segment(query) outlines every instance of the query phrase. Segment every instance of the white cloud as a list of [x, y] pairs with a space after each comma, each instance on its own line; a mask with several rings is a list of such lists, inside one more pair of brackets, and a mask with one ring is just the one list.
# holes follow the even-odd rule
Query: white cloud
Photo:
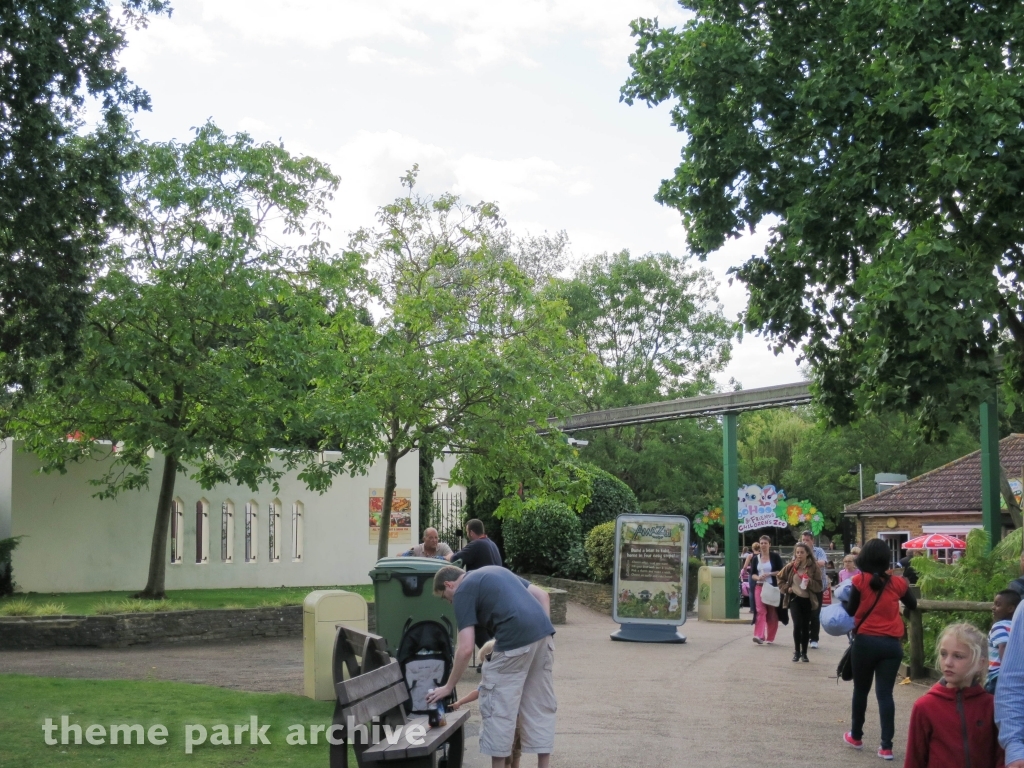
[[220, 63], [225, 56], [209, 33], [200, 24], [180, 23], [175, 18], [158, 17], [151, 20], [147, 28], [133, 34], [133, 38], [137, 41], [127, 47], [119, 56], [120, 62], [131, 72], [145, 71], [153, 67], [163, 58], [185, 58], [199, 64], [211, 65]]
[[446, 38], [451, 37], [451, 51], [458, 52], [452, 62], [465, 68], [508, 59], [530, 67], [537, 65], [529, 50], [571, 30], [585, 32], [586, 44], [600, 50], [605, 61], [620, 65], [631, 47], [627, 24], [636, 17], [659, 17], [665, 25], [679, 24], [685, 17], [674, 0], [500, 0], [441, 0], [429, 3], [422, 0], [349, 0], [327, 3], [310, 0], [205, 0], [203, 18], [230, 26], [249, 39], [265, 44], [281, 45], [293, 43], [322, 48], [345, 42], [388, 39], [425, 50], [438, 45], [447, 45]]

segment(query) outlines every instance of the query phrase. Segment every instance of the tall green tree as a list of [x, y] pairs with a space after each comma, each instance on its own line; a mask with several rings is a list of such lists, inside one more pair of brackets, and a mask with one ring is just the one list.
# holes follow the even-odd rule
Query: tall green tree
[[[29, 361], [44, 356], [74, 356], [89, 297], [87, 283], [91, 265], [99, 258], [109, 225], [123, 220], [127, 213], [120, 182], [129, 161], [131, 137], [129, 113], [149, 107], [149, 96], [131, 83], [116, 57], [124, 49], [126, 28], [144, 24], [148, 15], [170, 12], [165, 0], [123, 0], [120, 19], [105, 0], [11, 0], [0, 5], [0, 277], [0, 383], [30, 385]], [[99, 119], [93, 131], [83, 131], [90, 100], [99, 104]]]
[[[508, 251], [503, 222], [494, 204], [467, 205], [451, 194], [424, 198], [415, 191], [416, 169], [403, 178], [408, 193], [380, 210], [378, 228], [361, 230], [354, 236], [351, 249], [368, 268], [376, 309], [372, 346], [360, 363], [363, 372], [355, 398], [347, 385], [339, 390], [331, 379], [318, 382], [318, 409], [337, 413], [342, 423], [333, 437], [337, 442], [373, 446], [384, 458], [386, 467], [378, 555], [386, 557], [398, 460], [423, 446], [459, 453], [456, 472], [490, 478], [503, 477], [508, 504], [514, 504], [517, 484], [555, 473], [569, 447], [558, 434], [537, 435], [537, 426], [550, 417], [566, 416], [579, 388], [579, 377], [586, 369], [585, 352], [565, 329], [565, 304], [542, 294]], [[373, 414], [374, 428], [350, 430], [350, 413]], [[549, 487], [549, 491], [573, 493], [573, 483], [566, 478], [564, 487]]]
[[[314, 159], [293, 156], [276, 144], [257, 145], [246, 135], [229, 136], [207, 123], [190, 143], [144, 144], [138, 150], [140, 166], [128, 183], [134, 219], [116, 237], [91, 282], [91, 304], [82, 333], [82, 356], [72, 368], [42, 364], [36, 394], [15, 406], [3, 426], [41, 459], [46, 470], [63, 471], [68, 461], [100, 460], [107, 471], [97, 482], [102, 497], [149, 485], [154, 451], [163, 457], [148, 576], [140, 597], [161, 598], [164, 592], [168, 528], [176, 477], [187, 472], [205, 487], [230, 480], [254, 488], [261, 482], [275, 482], [284, 468], [309, 460], [316, 434], [305, 429], [304, 400], [316, 375], [318, 329], [325, 327], [325, 300], [307, 287], [309, 264], [323, 260], [322, 221], [337, 178]], [[302, 246], [287, 250], [274, 243], [285, 232]], [[343, 309], [335, 306], [333, 328], [340, 328]]]
[[962, 425], [954, 427], [946, 441], [929, 443], [923, 440], [913, 419], [902, 413], [883, 416], [868, 415], [849, 425], [830, 428], [824, 424], [817, 424], [805, 431], [792, 451], [792, 463], [782, 475], [781, 482], [790, 498], [809, 499], [824, 513], [827, 530], [837, 531], [844, 506], [860, 499], [859, 476], [849, 471], [863, 465], [864, 496], [874, 495], [874, 477], [875, 473], [896, 473], [914, 477], [978, 449], [978, 436]]
[[807, 433], [814, 425], [813, 418], [806, 408], [776, 409], [743, 413], [739, 419], [737, 448], [739, 460], [739, 475], [741, 484], [751, 483], [770, 484], [782, 489], [784, 475], [792, 466], [794, 455]]
[[[602, 364], [584, 392], [587, 408], [595, 410], [708, 393], [714, 390], [713, 376], [727, 364], [737, 326], [725, 318], [717, 297], [717, 285], [708, 270], [693, 265], [687, 258], [664, 253], [635, 257], [624, 251], [601, 255], [582, 265], [573, 277], [557, 287], [570, 306], [569, 326]], [[714, 420], [681, 422], [624, 427], [587, 433], [589, 443], [582, 456], [627, 482], [642, 503], [661, 508], [699, 509], [721, 494], [720, 428]]]
[[633, 71], [622, 91], [624, 101], [673, 102], [670, 121], [685, 136], [681, 163], [659, 189], [655, 199], [681, 211], [691, 250], [704, 257], [749, 228], [770, 227], [769, 245], [735, 272], [751, 292], [745, 326], [764, 332], [778, 347], [802, 347], [813, 373], [818, 398], [832, 422], [845, 423], [861, 412], [896, 409], [915, 414], [930, 434], [948, 435], [949, 424], [993, 392], [999, 354], [1017, 393], [1024, 375], [1024, 132], [1024, 80], [1020, 76], [1024, 46], [1024, 6], [1006, 1], [981, 5], [963, 0], [927, 0], [909, 4], [848, 0], [769, 0], [763, 3], [682, 0], [694, 17], [681, 29], [662, 29], [654, 19], [633, 22], [637, 48], [630, 60]]

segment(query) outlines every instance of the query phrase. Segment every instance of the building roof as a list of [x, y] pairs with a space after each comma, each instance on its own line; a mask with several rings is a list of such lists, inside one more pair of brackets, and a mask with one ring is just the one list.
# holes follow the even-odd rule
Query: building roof
[[[916, 477], [902, 484], [855, 503], [846, 506], [844, 514], [883, 514], [945, 512], [982, 512], [981, 477], [981, 454], [979, 450]], [[999, 458], [1008, 478], [1020, 477], [1024, 466], [1024, 434], [1012, 434], [999, 442]]]

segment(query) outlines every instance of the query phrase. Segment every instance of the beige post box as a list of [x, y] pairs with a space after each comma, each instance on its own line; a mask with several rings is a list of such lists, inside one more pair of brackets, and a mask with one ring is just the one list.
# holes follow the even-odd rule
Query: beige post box
[[304, 692], [306, 696], [316, 700], [331, 700], [335, 698], [332, 667], [335, 638], [339, 623], [364, 632], [368, 632], [368, 611], [366, 601], [360, 595], [342, 590], [317, 590], [308, 594], [303, 603], [303, 636]]

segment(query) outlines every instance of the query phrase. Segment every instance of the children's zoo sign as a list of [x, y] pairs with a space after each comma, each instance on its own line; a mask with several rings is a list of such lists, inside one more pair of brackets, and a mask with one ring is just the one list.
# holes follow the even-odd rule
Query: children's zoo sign
[[[746, 485], [738, 488], [738, 533], [768, 527], [804, 527], [809, 528], [817, 536], [825, 525], [822, 513], [808, 501], [788, 501], [784, 491], [773, 486]], [[721, 507], [695, 514], [693, 521], [693, 529], [701, 539], [710, 525], [723, 523], [724, 516]]]

